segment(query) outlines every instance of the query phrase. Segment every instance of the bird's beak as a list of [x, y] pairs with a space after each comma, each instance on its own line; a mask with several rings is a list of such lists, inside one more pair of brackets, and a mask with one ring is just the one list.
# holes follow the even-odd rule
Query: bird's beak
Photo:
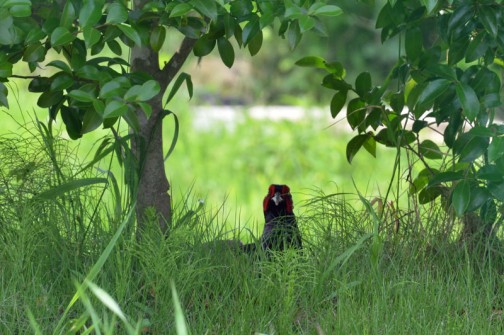
[[282, 203], [283, 199], [280, 193], [281, 192], [275, 192], [274, 197], [273, 195], [272, 199], [274, 202], [277, 207], [281, 201]]

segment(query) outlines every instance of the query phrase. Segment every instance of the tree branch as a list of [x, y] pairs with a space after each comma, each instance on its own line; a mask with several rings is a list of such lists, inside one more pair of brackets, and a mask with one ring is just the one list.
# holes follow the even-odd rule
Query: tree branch
[[181, 68], [190, 54], [196, 41], [196, 39], [185, 37], [183, 40], [179, 49], [171, 58], [165, 65], [161, 70], [159, 75], [157, 79], [161, 86], [163, 92], [174, 78]]
[[32, 79], [41, 78], [41, 76], [40, 75], [30, 76], [16, 75], [12, 75], [8, 77], [13, 78], [28, 79]]

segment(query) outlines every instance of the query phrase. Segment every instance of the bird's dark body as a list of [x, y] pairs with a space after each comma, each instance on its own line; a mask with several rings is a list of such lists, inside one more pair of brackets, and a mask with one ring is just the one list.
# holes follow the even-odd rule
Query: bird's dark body
[[[288, 248], [302, 249], [302, 244], [301, 235], [298, 227], [296, 218], [292, 208], [294, 208], [292, 198], [289, 187], [286, 185], [271, 184], [268, 190], [268, 193], [264, 199], [263, 204], [265, 223], [264, 229], [260, 241], [260, 247], [265, 251], [282, 251]], [[246, 244], [241, 247], [245, 252], [250, 253], [255, 252], [258, 246], [255, 244]]]

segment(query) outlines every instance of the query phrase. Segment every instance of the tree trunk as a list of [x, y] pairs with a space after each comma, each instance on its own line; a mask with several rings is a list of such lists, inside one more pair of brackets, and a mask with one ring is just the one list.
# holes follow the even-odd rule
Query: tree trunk
[[[162, 126], [162, 92], [150, 101], [153, 113], [148, 119], [142, 109], [136, 112], [140, 125], [140, 131], [134, 138], [132, 148], [138, 163], [138, 178], [136, 210], [138, 226], [140, 233], [144, 227], [147, 211], [151, 207], [155, 215], [162, 231], [166, 232], [168, 223], [171, 219], [171, 200], [168, 192], [170, 187], [164, 168]], [[150, 49], [135, 47], [132, 51], [131, 61], [132, 67], [132, 72], [145, 72], [152, 75], [160, 71], [158, 63], [158, 55]], [[152, 219], [152, 215], [148, 216]]]
[[[162, 231], [166, 234], [171, 218], [171, 199], [169, 193], [170, 185], [167, 178], [164, 166], [162, 121], [164, 116], [162, 101], [163, 94], [170, 83], [179, 71], [191, 52], [196, 40], [185, 38], [179, 50], [162, 69], [160, 69], [158, 53], [145, 46], [133, 46], [131, 56], [131, 71], [148, 73], [159, 82], [161, 88], [160, 93], [149, 102], [152, 108], [152, 115], [148, 119], [142, 109], [136, 111], [140, 126], [139, 132], [132, 142], [132, 150], [138, 162], [138, 185], [136, 189], [136, 213], [138, 225], [138, 231], [140, 235], [148, 220], [153, 218], [152, 212]], [[134, 8], [142, 8], [147, 0], [134, 0]]]

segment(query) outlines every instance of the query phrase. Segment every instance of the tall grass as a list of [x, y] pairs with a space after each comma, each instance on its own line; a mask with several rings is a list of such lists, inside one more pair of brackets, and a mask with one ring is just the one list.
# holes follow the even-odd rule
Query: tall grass
[[[249, 196], [259, 212], [263, 189], [274, 176], [269, 169], [279, 171], [279, 180], [288, 180], [293, 189], [302, 190], [294, 194], [297, 214], [305, 248], [301, 253], [291, 251], [275, 254], [272, 260], [263, 260], [238, 253], [233, 248], [209, 241], [233, 238], [252, 239], [262, 227], [238, 206], [213, 200], [200, 201], [202, 187], [198, 179], [175, 199], [173, 228], [169, 240], [152, 224], [138, 241], [128, 215], [135, 208], [128, 199], [121, 198], [121, 216], [115, 216], [118, 192], [113, 190], [113, 182], [71, 185], [71, 181], [105, 177], [100, 171], [90, 169], [82, 171], [83, 162], [67, 142], [57, 138], [47, 141], [43, 129], [33, 130], [31, 136], [2, 136], [0, 142], [1, 167], [0, 174], [0, 334], [184, 334], [342, 334], [499, 334], [503, 332], [503, 249], [499, 241], [477, 248], [457, 238], [459, 223], [449, 218], [438, 203], [429, 208], [401, 208], [384, 205], [379, 216], [379, 207], [369, 202], [375, 195], [364, 192], [364, 206], [356, 206], [357, 195], [347, 194], [329, 182], [317, 186], [311, 171], [329, 178], [313, 166], [317, 164], [331, 172], [325, 145], [337, 146], [336, 142], [314, 142], [305, 134], [300, 144], [297, 137], [286, 130], [294, 125], [287, 123], [264, 125], [252, 121], [235, 133], [222, 130], [197, 134], [185, 133], [179, 150], [199, 164], [185, 170], [188, 175], [203, 175], [203, 180], [216, 189], [226, 189], [230, 179], [242, 186], [235, 192]], [[225, 148], [218, 158], [189, 144], [189, 136], [198, 136], [209, 144], [245, 141]], [[281, 134], [282, 148], [290, 148], [293, 158], [277, 147], [268, 147]], [[250, 147], [242, 137], [248, 131], [260, 132]], [[226, 174], [221, 172], [234, 164], [237, 156], [247, 162]], [[185, 161], [174, 156], [172, 168]], [[112, 166], [109, 175], [120, 181]], [[220, 170], [213, 167], [211, 159], [219, 162]], [[245, 147], [245, 154], [232, 148]], [[400, 220], [400, 230], [395, 229], [396, 220]]]

